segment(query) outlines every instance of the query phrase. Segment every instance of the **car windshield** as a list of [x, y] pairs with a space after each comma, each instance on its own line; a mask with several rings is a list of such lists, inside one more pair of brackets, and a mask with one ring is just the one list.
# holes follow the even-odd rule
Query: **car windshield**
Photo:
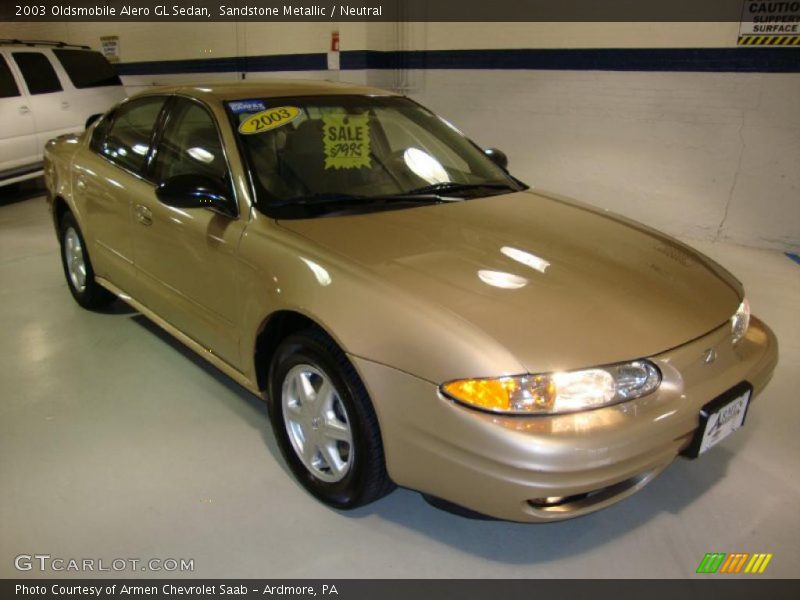
[[352, 211], [400, 208], [427, 203], [461, 200], [521, 190], [526, 187], [492, 161], [473, 143], [446, 121], [412, 101], [402, 97], [337, 96], [255, 99], [227, 102], [227, 108], [249, 164], [260, 211], [279, 218], [298, 218]]

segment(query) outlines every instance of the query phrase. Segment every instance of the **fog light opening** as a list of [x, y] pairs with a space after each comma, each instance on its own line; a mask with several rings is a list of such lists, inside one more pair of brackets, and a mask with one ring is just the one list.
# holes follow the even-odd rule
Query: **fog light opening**
[[527, 504], [533, 509], [543, 512], [550, 512], [563, 514], [587, 509], [621, 494], [626, 493], [647, 483], [662, 467], [658, 467], [614, 484], [567, 496], [555, 496], [534, 498], [527, 500]]
[[588, 496], [589, 492], [584, 494], [580, 494], [569, 496], [560, 496], [544, 497], [531, 499], [527, 502], [536, 509], [545, 509], [558, 507], [571, 502], [582, 499]]

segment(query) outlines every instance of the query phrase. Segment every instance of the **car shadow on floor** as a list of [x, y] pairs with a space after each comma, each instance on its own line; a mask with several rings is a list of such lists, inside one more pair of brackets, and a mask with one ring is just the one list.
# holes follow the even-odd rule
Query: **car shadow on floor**
[[[574, 520], [541, 524], [525, 524], [491, 520], [474, 520], [447, 513], [429, 506], [417, 492], [401, 488], [374, 504], [351, 511], [331, 510], [331, 518], [362, 519], [376, 517], [415, 531], [436, 541], [487, 560], [507, 564], [539, 564], [599, 549], [664, 514], [678, 515], [687, 507], [696, 502], [724, 476], [733, 453], [723, 447], [718, 447], [698, 460], [678, 459], [641, 491], [613, 506]], [[231, 394], [221, 394], [219, 399], [236, 414], [261, 432], [268, 452], [303, 494], [300, 484], [296, 482], [281, 454], [271, 429], [265, 403], [141, 314], [137, 313], [131, 319], [177, 351], [212, 378]]]
[[263, 400], [255, 395], [208, 362], [145, 316], [137, 312], [122, 301], [118, 300], [111, 305], [121, 304], [133, 313], [132, 320], [165, 343], [211, 377], [230, 394], [226, 395], [220, 395], [219, 399], [238, 416], [261, 432], [263, 438], [272, 460], [276, 460], [288, 477], [292, 477], [291, 471], [285, 462], [272, 432], [266, 404]]
[[104, 307], [92, 309], [92, 312], [107, 315], [137, 315], [146, 320], [146, 318], [138, 314], [136, 310], [118, 297], [114, 302]]

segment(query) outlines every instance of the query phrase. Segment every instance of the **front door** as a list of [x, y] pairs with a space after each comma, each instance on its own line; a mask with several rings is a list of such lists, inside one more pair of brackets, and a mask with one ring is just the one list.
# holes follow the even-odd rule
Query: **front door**
[[[137, 273], [136, 297], [160, 316], [232, 366], [240, 368], [238, 327], [240, 311], [237, 277], [239, 271], [237, 249], [247, 221], [238, 217], [233, 192], [229, 215], [207, 208], [186, 209], [174, 208], [161, 203], [154, 194], [138, 199], [132, 208], [134, 220], [134, 257]], [[178, 175], [190, 174], [218, 179], [231, 189], [231, 176], [215, 119], [203, 105], [187, 98], [177, 97], [172, 100], [164, 130], [155, 154], [150, 176], [156, 184]]]

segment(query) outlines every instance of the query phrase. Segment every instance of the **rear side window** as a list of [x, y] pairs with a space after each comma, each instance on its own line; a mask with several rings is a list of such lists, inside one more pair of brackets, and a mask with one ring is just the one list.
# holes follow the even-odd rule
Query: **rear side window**
[[19, 90], [13, 75], [4, 57], [0, 54], [0, 98], [20, 96]]
[[101, 144], [100, 153], [121, 166], [140, 175], [145, 165], [145, 159], [150, 149], [153, 130], [165, 100], [163, 97], [148, 97], [131, 101], [124, 104], [116, 111], [115, 116], [105, 139]]
[[54, 49], [54, 53], [66, 71], [73, 85], [79, 89], [96, 87], [122, 85], [121, 81], [112, 65], [99, 52], [83, 50], [63, 49]]
[[39, 52], [14, 52], [13, 57], [19, 67], [28, 88], [29, 93], [33, 95], [50, 93], [62, 91], [62, 86], [51, 63], [45, 55]]

